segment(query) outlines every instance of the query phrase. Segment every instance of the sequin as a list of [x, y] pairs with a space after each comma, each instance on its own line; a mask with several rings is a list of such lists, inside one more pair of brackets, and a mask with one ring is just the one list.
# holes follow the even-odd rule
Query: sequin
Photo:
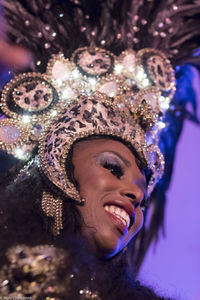
[[30, 21], [28, 20], [25, 21], [25, 26], [29, 26], [30, 25]]
[[45, 49], [48, 49], [52, 46], [48, 43], [45, 43], [44, 45]]
[[13, 126], [1, 126], [0, 124], [0, 142], [9, 143], [7, 144], [16, 142], [20, 135], [20, 131], [17, 127]]

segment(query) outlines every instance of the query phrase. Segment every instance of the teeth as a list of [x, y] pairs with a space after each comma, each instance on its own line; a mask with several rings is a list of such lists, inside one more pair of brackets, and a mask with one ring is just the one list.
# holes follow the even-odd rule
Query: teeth
[[104, 208], [104, 209], [112, 214], [113, 214], [122, 221], [123, 224], [128, 228], [130, 224], [130, 218], [126, 211], [123, 209], [117, 206], [111, 205], [106, 205]]

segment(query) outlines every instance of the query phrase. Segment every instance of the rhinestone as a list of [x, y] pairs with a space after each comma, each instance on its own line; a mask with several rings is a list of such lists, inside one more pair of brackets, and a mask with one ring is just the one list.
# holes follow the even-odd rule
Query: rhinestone
[[96, 34], [95, 31], [92, 31], [91, 34], [93, 36], [97, 35]]
[[173, 11], [174, 10], [178, 10], [178, 6], [174, 4], [172, 6]]
[[174, 29], [172, 26], [171, 28], [169, 28], [168, 32], [171, 33], [175, 30]]
[[167, 36], [165, 32], [161, 32], [160, 35], [162, 38], [166, 37]]
[[81, 32], [84, 32], [86, 29], [86, 27], [82, 26], [81, 28]]
[[159, 34], [159, 32], [158, 31], [154, 31], [153, 34], [153, 36], [158, 36]]
[[139, 39], [137, 38], [133, 38], [133, 42], [136, 43], [140, 42], [139, 41]]
[[136, 15], [133, 17], [133, 19], [135, 22], [138, 21], [139, 17], [140, 16]]
[[139, 27], [135, 26], [133, 26], [133, 30], [136, 32], [140, 31], [139, 30]]
[[12, 126], [7, 125], [9, 126], [4, 125], [6, 126], [1, 126], [0, 129], [0, 140], [6, 143], [12, 144], [12, 143], [16, 142], [20, 135], [20, 130], [16, 127], [14, 125]]
[[162, 28], [164, 26], [163, 22], [160, 22], [158, 25], [159, 28]]
[[55, 37], [57, 35], [56, 32], [53, 32], [52, 35], [52, 37]]
[[49, 31], [50, 29], [50, 25], [46, 25], [45, 28], [46, 31]]
[[45, 43], [44, 45], [45, 49], [49, 49], [51, 47], [49, 43]]
[[25, 20], [25, 26], [29, 26], [30, 25], [30, 21], [29, 20]]
[[40, 39], [42, 36], [42, 32], [38, 32], [37, 35]]
[[119, 32], [117, 35], [117, 39], [120, 39], [121, 38], [121, 34]]
[[179, 50], [178, 52], [178, 49], [174, 49], [172, 52], [175, 54], [178, 54]]
[[172, 22], [170, 18], [166, 18], [165, 20], [166, 24], [171, 24]]
[[89, 19], [90, 18], [89, 15], [85, 15], [85, 19]]
[[62, 13], [60, 13], [59, 16], [61, 18], [65, 15]]
[[43, 127], [39, 124], [35, 124], [34, 126], [33, 124], [33, 128], [32, 126], [31, 132], [35, 137], [39, 137], [40, 136], [43, 129]]
[[147, 20], [143, 19], [142, 18], [141, 23], [142, 25], [146, 25], [147, 24]]
[[123, 110], [124, 108], [124, 103], [118, 103], [117, 105], [120, 110]]
[[37, 67], [38, 66], [41, 65], [41, 61], [40, 60], [36, 62]]
[[102, 40], [101, 43], [102, 46], [105, 45], [106, 41], [104, 40]]

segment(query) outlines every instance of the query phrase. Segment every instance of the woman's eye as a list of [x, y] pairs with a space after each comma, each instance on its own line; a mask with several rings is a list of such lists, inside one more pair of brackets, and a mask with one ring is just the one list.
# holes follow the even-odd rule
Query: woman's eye
[[123, 171], [121, 167], [117, 165], [114, 165], [110, 163], [106, 163], [102, 166], [107, 169], [115, 176], [119, 179], [123, 176]]

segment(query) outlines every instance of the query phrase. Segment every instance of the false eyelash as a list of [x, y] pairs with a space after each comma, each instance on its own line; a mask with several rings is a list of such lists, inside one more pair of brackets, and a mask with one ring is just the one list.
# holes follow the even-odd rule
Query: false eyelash
[[103, 167], [109, 170], [110, 170], [111, 174], [112, 174], [118, 178], [119, 179], [123, 176], [124, 172], [123, 174], [123, 169], [120, 165], [116, 163], [112, 163], [108, 161], [106, 161], [103, 163]]

